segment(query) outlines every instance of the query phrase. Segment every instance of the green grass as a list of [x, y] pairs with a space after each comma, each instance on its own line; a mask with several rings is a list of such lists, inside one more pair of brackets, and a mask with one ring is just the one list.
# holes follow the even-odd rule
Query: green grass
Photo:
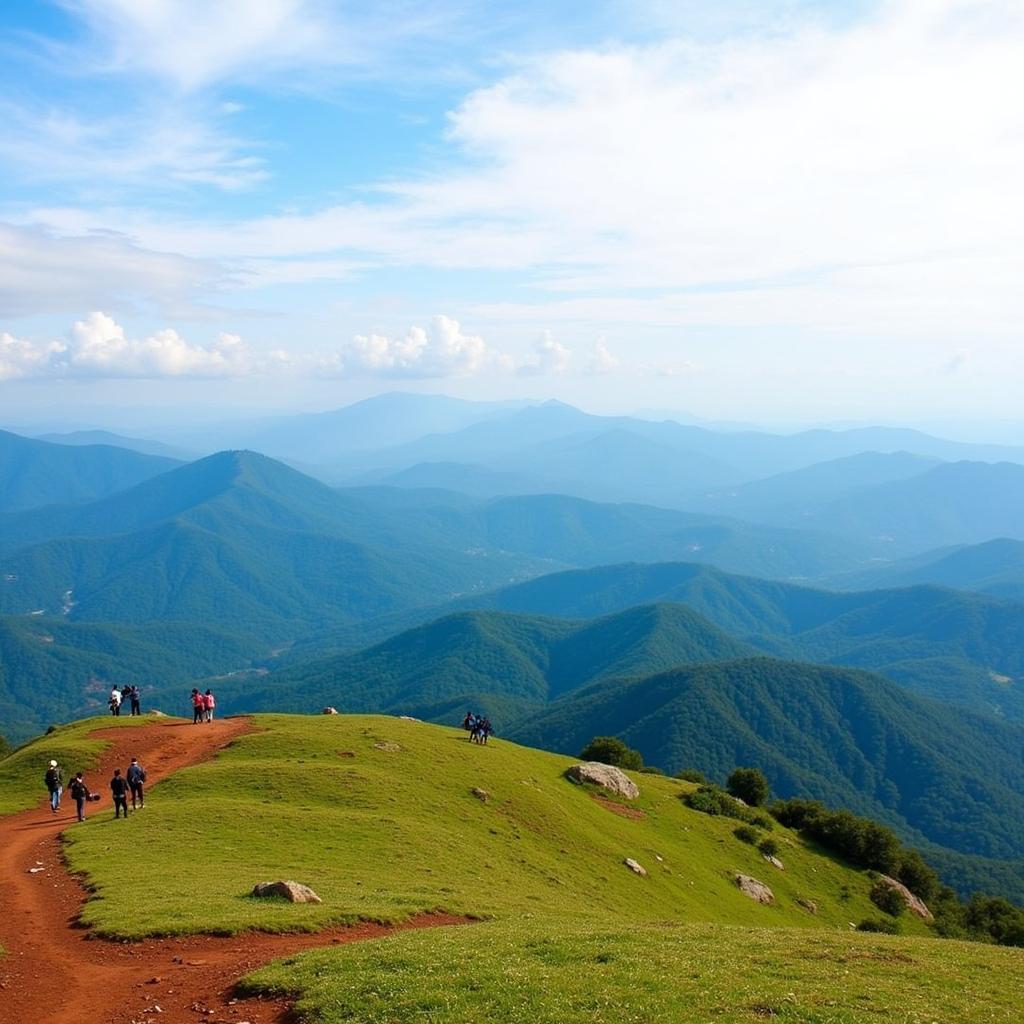
[[727, 927], [719, 925], [652, 925], [608, 927], [533, 919], [400, 934], [382, 940], [310, 952], [269, 965], [243, 980], [245, 992], [297, 995], [299, 1020], [328, 1024], [388, 1024], [410, 1021], [450, 1024], [646, 1024], [652, 1022], [745, 1024], [765, 1020], [814, 1024], [940, 1024], [1017, 1024], [1024, 1004], [1024, 951], [956, 942], [832, 933]]
[[[151, 790], [145, 813], [117, 823], [105, 813], [69, 830], [67, 852], [72, 867], [87, 874], [95, 895], [84, 909], [84, 921], [107, 937], [248, 930], [313, 930], [332, 922], [360, 919], [394, 921], [429, 909], [502, 919], [531, 912], [589, 921], [713, 921], [738, 925], [842, 928], [878, 912], [868, 901], [869, 877], [815, 851], [794, 834], [777, 827], [784, 873], [765, 863], [758, 851], [731, 835], [736, 822], [708, 817], [685, 807], [679, 797], [693, 786], [671, 779], [640, 775], [642, 821], [614, 814], [562, 775], [573, 760], [496, 740], [487, 748], [470, 745], [461, 731], [377, 716], [259, 716], [262, 731], [240, 738], [213, 761], [185, 770]], [[253, 900], [246, 895], [256, 882], [287, 877], [312, 885], [325, 902], [320, 907]], [[757, 876], [773, 887], [777, 904], [763, 908], [740, 893], [732, 880], [737, 871]], [[123, 859], [129, 855], [144, 886], [123, 885]], [[635, 857], [650, 873], [640, 879], [622, 865], [625, 857]], [[814, 917], [797, 904], [797, 898], [814, 900], [820, 909]], [[197, 864], [202, 868], [202, 900], [194, 899]], [[492, 794], [486, 804], [470, 793], [474, 786]], [[903, 927], [924, 933], [924, 925], [907, 917]], [[377, 749], [382, 741], [399, 744], [400, 750]]]
[[18, 749], [0, 761], [0, 815], [12, 814], [29, 808], [41, 802], [47, 796], [43, 778], [50, 759], [55, 759], [61, 767], [65, 788], [76, 771], [82, 771], [88, 776], [89, 769], [94, 767], [102, 750], [108, 745], [107, 741], [87, 738], [90, 732], [113, 726], [129, 728], [152, 723], [154, 719], [144, 716], [133, 719], [107, 716], [85, 719], [69, 725], [57, 727], [54, 731]]

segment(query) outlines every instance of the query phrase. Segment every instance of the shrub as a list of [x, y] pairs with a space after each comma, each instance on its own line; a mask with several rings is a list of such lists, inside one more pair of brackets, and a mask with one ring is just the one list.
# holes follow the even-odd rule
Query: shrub
[[770, 791], [769, 785], [763, 773], [758, 768], [737, 768], [729, 776], [727, 782], [727, 791], [733, 796], [743, 800], [747, 804], [753, 807], [760, 806], [768, 798]]
[[639, 752], [629, 747], [616, 737], [600, 736], [592, 739], [579, 755], [583, 760], [603, 763], [625, 769], [638, 770], [643, 769], [643, 758]]
[[899, 916], [904, 910], [906, 905], [903, 896], [895, 889], [883, 881], [879, 880], [873, 886], [869, 894], [869, 898], [879, 909], [893, 917]]
[[974, 937], [1009, 946], [1024, 946], [1024, 910], [1002, 898], [975, 894], [964, 908], [964, 924], [968, 932]]
[[758, 848], [761, 853], [767, 857], [776, 857], [780, 851], [780, 847], [778, 842], [771, 838], [765, 838], [759, 843]]
[[686, 768], [675, 774], [675, 778], [697, 784], [707, 784], [707, 779], [703, 772], [694, 768]]
[[665, 774], [664, 770], [656, 766], [650, 765], [645, 765], [638, 770], [644, 774], [664, 776]]
[[758, 842], [759, 834], [756, 829], [748, 825], [742, 825], [734, 829], [733, 834], [736, 838], [747, 844], [754, 845]]
[[728, 794], [717, 786], [710, 784], [706, 784], [699, 787], [696, 791], [683, 795], [684, 802], [692, 809], [714, 816], [728, 817], [749, 823], [752, 816], [748, 809], [739, 804]]
[[894, 935], [900, 933], [900, 928], [897, 921], [889, 919], [864, 919], [856, 925], [858, 931], [878, 933]]
[[755, 814], [749, 819], [751, 824], [766, 831], [771, 831], [774, 827], [774, 821], [769, 817], [762, 814]]

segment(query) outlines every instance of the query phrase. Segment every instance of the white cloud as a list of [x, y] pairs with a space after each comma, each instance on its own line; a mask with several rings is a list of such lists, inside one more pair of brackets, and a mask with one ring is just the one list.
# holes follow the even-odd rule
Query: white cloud
[[518, 368], [520, 374], [528, 376], [564, 373], [569, 366], [571, 359], [571, 353], [568, 348], [553, 338], [550, 331], [545, 330], [534, 345], [532, 354], [522, 361]]
[[165, 328], [141, 339], [128, 338], [122, 326], [106, 314], [97, 311], [74, 323], [66, 339], [37, 342], [16, 338], [6, 333], [0, 334], [0, 380], [23, 378], [118, 378], [141, 379], [179, 378], [213, 378], [243, 376], [260, 370], [263, 364], [257, 363], [238, 334], [221, 333], [213, 344], [204, 346], [188, 342], [176, 330]]
[[610, 373], [617, 369], [621, 364], [621, 360], [611, 352], [604, 338], [600, 338], [594, 345], [587, 362], [587, 372], [596, 375]]
[[42, 229], [0, 223], [0, 316], [7, 318], [44, 313], [70, 313], [91, 307], [140, 302], [153, 303], [174, 312], [193, 305], [197, 294], [219, 287], [225, 281], [225, 271], [214, 262], [144, 249], [119, 234], [99, 231], [60, 236]]
[[350, 343], [321, 363], [323, 373], [351, 376], [361, 375], [403, 378], [433, 378], [471, 376], [485, 369], [500, 366], [505, 357], [490, 350], [482, 337], [464, 333], [458, 321], [446, 316], [440, 315], [433, 318], [429, 329], [418, 326], [411, 327], [404, 337], [394, 338], [381, 334], [356, 335]]

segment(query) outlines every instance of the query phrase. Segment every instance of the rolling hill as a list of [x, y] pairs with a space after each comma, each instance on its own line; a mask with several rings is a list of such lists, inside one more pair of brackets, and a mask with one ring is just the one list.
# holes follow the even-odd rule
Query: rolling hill
[[841, 576], [829, 581], [830, 585], [842, 590], [902, 587], [924, 584], [969, 590], [1017, 601], [1024, 601], [1024, 541], [1000, 538], [980, 544], [941, 549], [867, 570]]
[[663, 602], [686, 604], [730, 635], [777, 656], [878, 670], [916, 692], [1024, 722], [1024, 604], [930, 586], [891, 590], [844, 593], [827, 592], [789, 583], [735, 576], [698, 563], [651, 564], [630, 564], [550, 574], [465, 601], [463, 605], [516, 613], [584, 617], [606, 614], [644, 603]]
[[80, 623], [34, 616], [30, 617], [0, 617], [0, 719], [4, 736], [18, 744], [43, 731], [48, 725], [91, 714], [104, 714], [111, 685], [138, 684], [142, 690], [144, 707], [149, 708], [159, 686], [178, 689], [174, 699], [181, 700], [190, 681], [247, 667], [254, 651], [251, 642], [209, 625], [169, 622], [137, 627]]
[[999, 859], [1024, 858], [1024, 726], [1005, 724], [915, 696], [881, 677], [853, 670], [761, 658], [683, 667], [646, 678], [598, 682], [572, 693], [513, 727], [510, 735], [519, 742], [551, 746], [567, 753], [581, 748], [593, 735], [617, 735], [644, 754], [645, 759], [670, 771], [693, 765], [721, 780], [735, 764], [757, 765], [764, 771], [777, 795], [811, 797], [886, 821], [912, 840], [926, 839], [949, 850]]
[[230, 710], [316, 710], [327, 704], [355, 710], [391, 710], [450, 722], [454, 709], [469, 703], [478, 709], [500, 707], [506, 718], [598, 679], [638, 673], [647, 674], [679, 664], [741, 657], [754, 653], [754, 649], [728, 636], [683, 606], [656, 605], [636, 608], [594, 620], [579, 621], [489, 612], [461, 612], [406, 632], [359, 653], [320, 659], [280, 671], [257, 682], [241, 681], [221, 688], [221, 704]]
[[108, 445], [71, 446], [27, 438], [0, 430], [0, 515], [60, 503], [84, 503], [123, 490], [172, 469], [179, 464], [175, 459], [139, 453]]

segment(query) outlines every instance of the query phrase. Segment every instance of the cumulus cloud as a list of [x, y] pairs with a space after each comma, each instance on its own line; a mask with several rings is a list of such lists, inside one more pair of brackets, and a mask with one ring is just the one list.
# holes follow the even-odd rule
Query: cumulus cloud
[[571, 360], [571, 351], [564, 345], [554, 339], [550, 331], [545, 330], [539, 339], [535, 342], [532, 354], [522, 361], [518, 367], [518, 373], [527, 376], [564, 373], [569, 367]]
[[587, 361], [587, 372], [596, 375], [611, 373], [621, 365], [621, 360], [611, 352], [604, 338], [600, 338], [594, 345]]
[[204, 346], [189, 342], [173, 329], [162, 329], [140, 340], [127, 337], [123, 327], [106, 314], [97, 311], [74, 323], [67, 338], [42, 342], [16, 338], [7, 333], [0, 334], [0, 380], [24, 378], [128, 378], [132, 379], [233, 377], [246, 375], [262, 368], [237, 334], [221, 333], [212, 345]]
[[401, 338], [374, 333], [355, 336], [350, 343], [323, 361], [321, 367], [324, 373], [351, 376], [374, 376], [404, 378], [430, 378], [470, 376], [486, 368], [499, 365], [504, 357], [489, 349], [482, 337], [465, 333], [457, 320], [443, 315], [433, 317], [429, 328], [414, 326]]

